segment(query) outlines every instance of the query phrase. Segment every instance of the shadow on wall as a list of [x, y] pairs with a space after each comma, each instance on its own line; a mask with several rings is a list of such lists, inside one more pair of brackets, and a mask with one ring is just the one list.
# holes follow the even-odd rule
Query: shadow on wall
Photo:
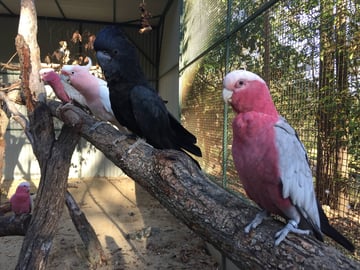
[[[33, 154], [32, 152], [31, 145], [27, 141], [25, 136], [21, 130], [8, 130], [5, 135], [6, 144], [5, 155], [4, 180], [12, 180], [16, 178], [15, 175], [21, 175], [21, 178], [25, 180], [31, 180], [31, 167], [34, 165], [31, 163], [36, 163], [38, 168], [37, 160], [33, 155], [32, 157], [28, 154]], [[28, 157], [27, 159], [20, 160], [20, 153], [27, 153]]]
[[[5, 155], [4, 180], [18, 180], [18, 179], [30, 181], [40, 179], [40, 169], [36, 158], [33, 152], [32, 147], [22, 130], [18, 129], [8, 129], [5, 135], [6, 144]], [[68, 178], [97, 177], [116, 177], [124, 175], [121, 169], [116, 166], [104, 156], [102, 152], [97, 149], [84, 139], [81, 139], [72, 157], [69, 174]]]

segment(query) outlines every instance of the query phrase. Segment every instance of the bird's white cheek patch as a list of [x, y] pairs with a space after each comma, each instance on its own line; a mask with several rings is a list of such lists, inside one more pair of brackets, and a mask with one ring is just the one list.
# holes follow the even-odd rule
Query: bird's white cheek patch
[[231, 98], [233, 93], [234, 92], [229, 90], [225, 88], [223, 90], [223, 98], [225, 102], [231, 102]]

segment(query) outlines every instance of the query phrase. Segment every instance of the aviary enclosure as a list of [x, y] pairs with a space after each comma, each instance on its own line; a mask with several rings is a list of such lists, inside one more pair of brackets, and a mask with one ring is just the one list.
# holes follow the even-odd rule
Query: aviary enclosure
[[242, 193], [231, 156], [232, 131], [231, 126], [232, 112], [224, 106], [221, 94], [222, 80], [226, 73], [235, 69], [245, 69], [257, 73], [267, 81], [279, 112], [294, 126], [307, 149], [313, 173], [317, 196], [331, 217], [332, 223], [359, 246], [360, 182], [360, 106], [359, 102], [360, 70], [360, 7], [359, 2], [350, 0], [330, 1], [249, 1], [234, 0], [222, 1], [207, 1], [185, 1], [181, 21], [182, 32], [180, 67], [181, 106], [183, 123], [197, 135], [204, 154], [201, 165], [214, 180], [225, 187]]
[[[179, 61], [180, 77], [180, 102], [182, 123], [197, 136], [199, 145], [203, 152], [203, 158], [199, 160], [202, 168], [217, 183], [235, 192], [243, 192], [236, 173], [231, 156], [231, 120], [233, 116], [230, 110], [225, 106], [221, 95], [222, 81], [226, 73], [235, 69], [245, 68], [262, 76], [268, 83], [278, 110], [295, 128], [308, 151], [317, 195], [335, 227], [352, 240], [358, 249], [360, 245], [359, 233], [360, 229], [360, 98], [359, 94], [360, 78], [360, 3], [354, 0], [320, 1], [256, 1], [234, 0], [221, 1], [209, 0], [190, 0], [182, 2], [180, 57]], [[77, 25], [73, 22], [66, 23], [53, 21], [39, 20], [39, 29], [51, 26], [69, 37], [76, 29], [83, 28], [95, 34], [102, 26], [90, 23]], [[157, 54], [156, 39], [150, 36], [144, 41], [136, 40], [137, 34], [133, 29], [126, 29], [127, 34], [153, 57]], [[156, 85], [156, 68], [141, 57], [143, 67], [151, 82]], [[52, 51], [47, 48], [50, 44], [41, 45], [43, 54]], [[55, 44], [61, 41], [56, 39]]]

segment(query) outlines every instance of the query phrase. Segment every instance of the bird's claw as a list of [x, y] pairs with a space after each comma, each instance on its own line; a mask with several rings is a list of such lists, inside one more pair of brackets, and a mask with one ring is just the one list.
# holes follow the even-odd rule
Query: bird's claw
[[100, 121], [98, 122], [96, 122], [90, 129], [91, 132], [96, 130], [96, 128], [102, 124], [105, 124], [107, 122]]
[[135, 143], [130, 146], [127, 152], [129, 154], [139, 145], [142, 143], [143, 143], [147, 142], [143, 139], [141, 138], [138, 138]]
[[62, 115], [63, 112], [70, 109], [71, 107], [70, 108], [71, 103], [69, 106], [69, 103], [64, 103], [62, 104], [56, 108], [56, 114], [61, 115]]
[[116, 145], [116, 144], [122, 141], [127, 139], [129, 137], [126, 135], [121, 135], [121, 136], [115, 139], [112, 143], [115, 147]]
[[268, 215], [269, 214], [265, 211], [261, 211], [263, 212], [258, 213], [252, 221], [246, 226], [244, 230], [247, 235], [251, 230], [256, 228], [256, 227], [262, 223], [263, 219], [267, 217]]
[[295, 233], [298, 234], [306, 234], [306, 235], [310, 234], [310, 232], [309, 230], [305, 230], [299, 229], [296, 227], [298, 226], [297, 222], [293, 220], [289, 220], [285, 227], [279, 231], [275, 234], [275, 246], [277, 246], [285, 239], [289, 232]]

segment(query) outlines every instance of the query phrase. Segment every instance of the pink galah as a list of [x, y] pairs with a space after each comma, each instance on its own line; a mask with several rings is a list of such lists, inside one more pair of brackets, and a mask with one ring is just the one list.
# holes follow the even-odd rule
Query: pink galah
[[11, 210], [16, 214], [14, 215], [26, 214], [31, 212], [31, 203], [30, 190], [28, 186], [22, 185], [20, 184], [17, 188], [15, 193], [10, 199], [11, 206]]
[[[235, 165], [240, 179], [248, 196], [253, 200], [263, 209], [245, 229], [246, 234], [258, 226], [269, 213], [280, 215], [288, 221], [287, 225], [275, 235], [275, 245], [279, 245], [289, 232], [301, 234], [308, 234], [312, 231], [317, 239], [323, 241], [322, 232], [349, 250], [354, 251], [354, 245], [332, 227], [315, 196], [311, 171], [308, 162], [306, 151], [293, 128], [278, 114], [265, 81], [256, 74], [243, 70], [237, 70], [227, 74], [224, 80], [223, 99], [230, 103], [236, 115], [232, 123], [233, 135], [232, 153]], [[306, 224], [306, 227], [298, 228], [300, 224]]]
[[90, 110], [94, 116], [103, 121], [108, 121], [118, 127], [121, 127], [114, 115], [111, 107], [109, 95], [109, 90], [107, 86], [107, 82], [103, 80], [92, 75], [89, 70], [91, 66], [91, 62], [90, 60], [88, 66], [72, 65], [64, 65], [62, 68], [61, 73], [69, 77], [69, 81], [72, 86], [76, 89], [83, 95]]
[[61, 82], [60, 77], [53, 69], [49, 68], [44, 68], [46, 69], [41, 69], [39, 73], [41, 78], [46, 84], [50, 85], [54, 92], [57, 98], [61, 100], [62, 102], [66, 103], [71, 101], [71, 100], [69, 96], [66, 92], [62, 83]]
[[84, 107], [87, 107], [86, 101], [84, 97], [73, 87], [67, 82], [67, 80], [66, 76], [61, 76], [52, 69], [50, 68], [45, 68], [40, 70], [40, 76], [43, 81], [47, 84], [51, 86], [55, 94], [62, 102], [66, 103], [74, 101]]

